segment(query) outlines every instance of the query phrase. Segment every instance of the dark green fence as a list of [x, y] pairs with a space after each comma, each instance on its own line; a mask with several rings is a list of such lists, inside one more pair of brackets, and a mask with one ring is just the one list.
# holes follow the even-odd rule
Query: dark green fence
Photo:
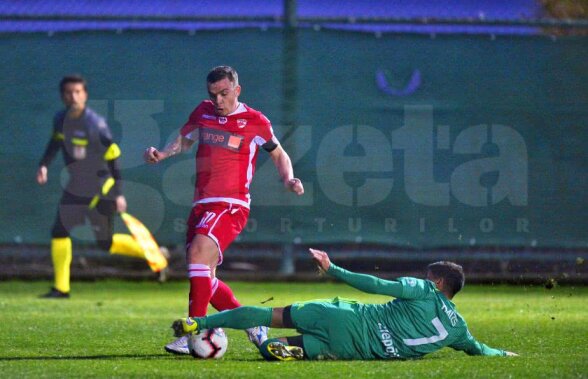
[[[282, 31], [243, 30], [199, 33], [148, 32], [8, 35], [0, 35], [0, 50], [3, 62], [0, 71], [2, 192], [0, 242], [47, 243], [60, 193], [61, 159], [50, 167], [50, 182], [44, 187], [37, 186], [34, 179], [37, 164], [50, 133], [52, 115], [61, 107], [56, 85], [63, 74], [77, 72], [89, 78], [92, 106], [106, 116], [123, 151], [125, 187], [130, 212], [142, 219], [161, 242], [182, 244], [193, 190], [194, 163], [191, 155], [178, 156], [154, 168], [142, 164], [141, 155], [145, 146], [165, 144], [177, 131], [195, 105], [206, 96], [205, 75], [216, 64], [231, 64], [238, 69], [243, 88], [241, 100], [266, 113], [293, 160], [297, 175], [304, 181], [308, 193], [300, 199], [283, 191], [271, 162], [262, 151], [252, 191], [253, 203], [250, 222], [240, 240], [254, 242], [366, 242], [418, 247], [491, 246], [587, 247], [588, 131], [588, 37], [553, 39], [541, 37], [436, 36], [374, 35], [323, 31], [299, 31], [296, 57], [283, 52]], [[88, 231], [80, 231], [78, 238], [87, 238]]]

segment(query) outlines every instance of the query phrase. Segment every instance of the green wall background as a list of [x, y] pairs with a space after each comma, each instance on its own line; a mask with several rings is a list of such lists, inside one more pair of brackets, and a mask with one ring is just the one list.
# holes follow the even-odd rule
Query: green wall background
[[[47, 243], [60, 193], [63, 165], [60, 158], [50, 167], [50, 182], [42, 188], [34, 180], [37, 163], [50, 135], [52, 115], [61, 108], [56, 84], [65, 73], [78, 72], [89, 78], [91, 105], [106, 117], [123, 151], [124, 185], [130, 211], [144, 221], [162, 244], [182, 244], [193, 190], [194, 162], [189, 153], [154, 167], [143, 165], [141, 155], [147, 145], [163, 146], [175, 134], [195, 105], [207, 95], [204, 80], [209, 68], [222, 63], [237, 67], [243, 89], [241, 100], [264, 113], [273, 121], [274, 129], [294, 161], [296, 174], [304, 181], [308, 194], [298, 199], [283, 190], [267, 154], [261, 151], [252, 191], [253, 202], [250, 223], [239, 239], [244, 242], [290, 243], [362, 242], [426, 248], [478, 246], [587, 247], [588, 127], [588, 37], [553, 40], [542, 37], [437, 36], [395, 35], [380, 36], [329, 31], [299, 31], [297, 55], [283, 54], [281, 31], [242, 30], [188, 34], [172, 32], [77, 33], [67, 34], [0, 34], [0, 118], [1, 206], [0, 243]], [[377, 88], [375, 73], [383, 69], [392, 88], [404, 88], [414, 70], [421, 72], [421, 86], [409, 96], [388, 96]], [[297, 92], [284, 100], [283, 59], [295, 61]], [[89, 239], [88, 229], [75, 233], [79, 239]], [[298, 120], [295, 126], [282, 125], [291, 116]], [[288, 105], [295, 113], [283, 114]]]

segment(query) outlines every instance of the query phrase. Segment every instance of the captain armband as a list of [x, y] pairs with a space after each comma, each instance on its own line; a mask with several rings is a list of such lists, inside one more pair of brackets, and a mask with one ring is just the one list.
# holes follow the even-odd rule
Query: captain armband
[[274, 150], [280, 145], [275, 137], [272, 137], [269, 141], [262, 145], [262, 148], [268, 152], [270, 153]]

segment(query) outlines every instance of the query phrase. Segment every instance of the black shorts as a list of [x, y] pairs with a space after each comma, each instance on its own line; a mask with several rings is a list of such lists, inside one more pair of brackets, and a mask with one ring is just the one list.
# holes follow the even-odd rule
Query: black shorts
[[112, 242], [113, 226], [113, 217], [116, 212], [116, 201], [109, 199], [101, 199], [94, 209], [88, 208], [92, 200], [91, 198], [76, 196], [64, 191], [58, 207], [57, 215], [53, 226], [52, 233], [52, 238], [60, 238], [69, 237], [72, 229], [85, 224], [87, 218], [91, 224], [94, 235], [100, 247], [106, 250], [110, 248]]

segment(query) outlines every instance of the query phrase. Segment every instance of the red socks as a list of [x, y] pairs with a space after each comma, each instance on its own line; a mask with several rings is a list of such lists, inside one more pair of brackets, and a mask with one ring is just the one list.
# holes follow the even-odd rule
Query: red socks
[[188, 264], [188, 274], [190, 282], [189, 303], [189, 317], [202, 317], [206, 316], [208, 305], [211, 299], [212, 293], [212, 281], [210, 275], [210, 270], [209, 266], [201, 264]]
[[220, 280], [210, 277], [211, 271], [209, 266], [201, 264], [188, 264], [188, 274], [190, 282], [189, 305], [189, 317], [202, 317], [206, 316], [207, 310], [209, 303], [216, 309], [220, 311], [236, 308], [242, 306], [235, 297], [230, 287]]
[[214, 277], [213, 282], [213, 289], [212, 296], [210, 302], [214, 308], [220, 311], [236, 308], [242, 306], [235, 297], [230, 287], [220, 280]]

